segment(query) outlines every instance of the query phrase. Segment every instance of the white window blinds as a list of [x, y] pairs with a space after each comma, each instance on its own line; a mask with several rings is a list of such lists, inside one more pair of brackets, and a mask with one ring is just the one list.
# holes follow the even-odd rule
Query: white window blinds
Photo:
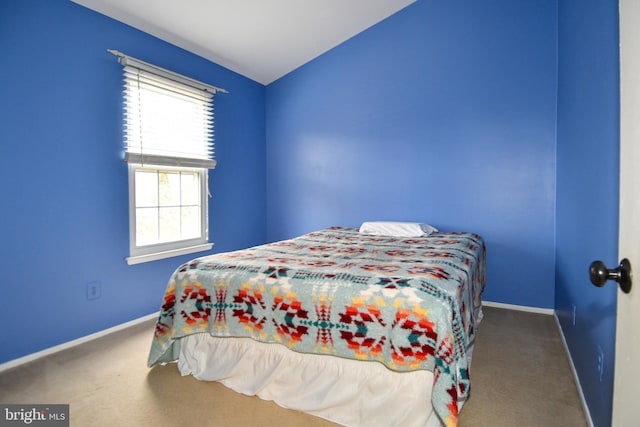
[[213, 101], [215, 92], [224, 90], [205, 84], [113, 51], [109, 51], [119, 56], [120, 63], [124, 66], [125, 100], [125, 160], [130, 163], [172, 166], [213, 168], [217, 165], [214, 156], [214, 126]]

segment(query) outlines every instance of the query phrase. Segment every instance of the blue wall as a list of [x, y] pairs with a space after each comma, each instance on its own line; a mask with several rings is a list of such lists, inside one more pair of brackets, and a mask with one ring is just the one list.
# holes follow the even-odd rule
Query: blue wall
[[[128, 198], [127, 169], [122, 160], [121, 65], [105, 50], [112, 48], [230, 90], [230, 94], [217, 96], [216, 120], [218, 169], [211, 173], [210, 234], [217, 252], [264, 242], [266, 232], [264, 213], [266, 208], [265, 165], [264, 86], [139, 31], [66, 0], [3, 0], [0, 4], [0, 142], [2, 205], [0, 212], [0, 263], [2, 274], [0, 281], [1, 363], [158, 311], [168, 278], [177, 265], [196, 255], [173, 258], [129, 267], [123, 259], [128, 255]], [[102, 298], [87, 301], [85, 284], [98, 280], [102, 286]]]
[[[588, 275], [588, 267], [592, 260], [601, 259], [611, 268], [617, 265], [618, 221], [619, 125], [618, 0], [561, 0], [559, 4], [559, 35], [557, 189], [557, 239], [556, 308], [595, 426], [610, 426], [614, 370], [615, 342], [616, 288], [612, 282], [600, 289], [591, 285]], [[598, 346], [603, 350], [605, 364], [602, 381], [597, 370]], [[574, 304], [576, 308], [576, 324], [572, 324]]]
[[556, 107], [556, 56], [557, 4], [555, 0], [431, 0], [419, 1], [267, 87], [267, 238], [274, 240], [332, 225], [358, 226], [363, 220], [406, 220], [427, 222], [443, 230], [467, 230], [481, 233], [488, 245], [488, 282], [484, 299], [504, 303], [550, 308], [554, 305], [554, 251]]

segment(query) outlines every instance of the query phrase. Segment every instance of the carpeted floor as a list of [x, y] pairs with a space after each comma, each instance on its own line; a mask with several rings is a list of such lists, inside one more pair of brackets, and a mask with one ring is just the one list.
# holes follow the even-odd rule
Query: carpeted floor
[[[335, 425], [316, 417], [278, 407], [274, 403], [238, 394], [217, 383], [200, 382], [190, 377], [180, 377], [175, 364], [147, 369], [146, 363], [154, 322], [147, 322], [7, 371], [0, 374], [0, 403], [69, 403], [71, 426], [151, 426], [160, 427], [219, 426], [232, 427], [251, 426], [306, 427]], [[485, 317], [479, 329], [471, 373], [472, 393], [461, 414], [459, 426], [464, 427], [517, 427], [583, 426], [587, 424], [562, 343], [553, 316], [492, 308], [484, 308]]]

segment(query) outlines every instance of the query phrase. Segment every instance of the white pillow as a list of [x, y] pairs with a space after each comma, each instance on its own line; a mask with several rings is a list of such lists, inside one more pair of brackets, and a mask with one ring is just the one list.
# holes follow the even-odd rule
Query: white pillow
[[359, 230], [361, 233], [365, 234], [400, 237], [422, 237], [438, 231], [437, 229], [427, 224], [412, 222], [399, 222], [377, 221], [371, 222], [363, 222]]

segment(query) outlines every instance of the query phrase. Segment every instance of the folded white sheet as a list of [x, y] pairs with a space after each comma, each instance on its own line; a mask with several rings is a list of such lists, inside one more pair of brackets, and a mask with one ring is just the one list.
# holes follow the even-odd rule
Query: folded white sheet
[[436, 228], [424, 223], [412, 222], [382, 221], [369, 221], [367, 222], [363, 222], [359, 230], [361, 233], [375, 235], [402, 237], [422, 237], [438, 231]]

